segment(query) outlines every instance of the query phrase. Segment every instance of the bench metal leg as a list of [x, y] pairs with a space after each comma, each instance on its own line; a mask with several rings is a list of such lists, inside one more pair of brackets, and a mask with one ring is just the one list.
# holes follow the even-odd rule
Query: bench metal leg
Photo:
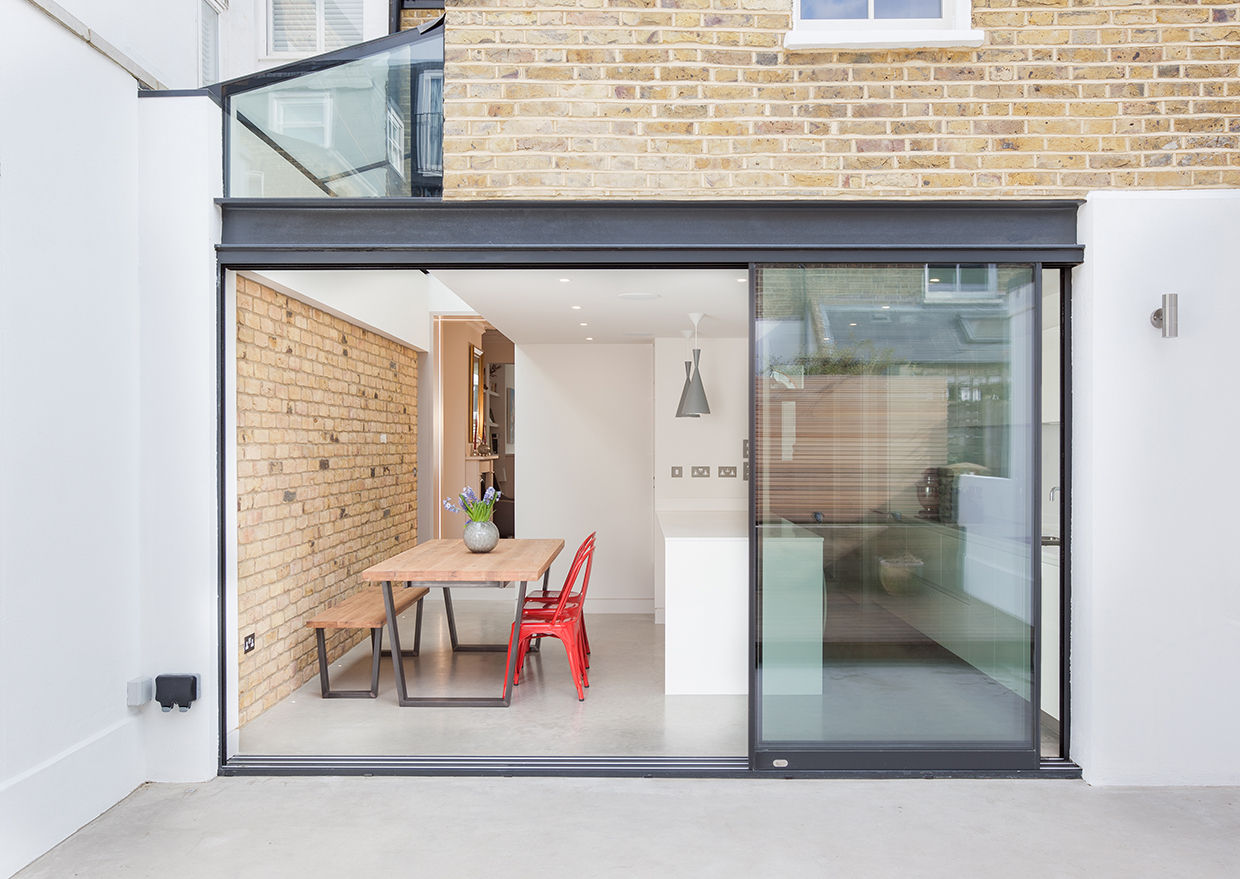
[[315, 628], [316, 644], [319, 666], [319, 672], [322, 698], [376, 698], [378, 694], [378, 681], [380, 665], [380, 650], [381, 628], [371, 629], [372, 662], [371, 667], [371, 686], [369, 690], [331, 690], [329, 678], [329, 665], [326, 649], [324, 628]]

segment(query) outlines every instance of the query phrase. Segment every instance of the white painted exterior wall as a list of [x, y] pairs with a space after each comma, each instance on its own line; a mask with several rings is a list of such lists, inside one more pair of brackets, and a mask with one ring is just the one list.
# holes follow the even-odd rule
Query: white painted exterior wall
[[648, 345], [583, 345], [545, 344], [515, 346], [516, 400], [516, 533], [522, 537], [563, 537], [567, 545], [552, 570], [551, 585], [561, 586], [578, 544], [592, 531], [599, 532], [588, 600], [593, 612], [646, 613], [653, 612], [653, 500], [652, 347]]
[[[140, 672], [139, 435], [137, 223], [137, 111], [132, 78], [25, 2], [0, 6], [0, 108], [8, 135], [0, 139], [0, 394], [6, 429], [0, 437], [0, 763], [0, 876], [14, 871], [128, 793], [145, 777], [140, 719], [125, 709], [124, 680]], [[60, 95], [56, 110], [92, 132], [95, 157], [111, 172], [85, 187], [83, 175], [62, 173], [81, 164], [78, 140], [53, 136], [46, 94]], [[29, 71], [39, 70], [40, 89], [29, 88]], [[64, 612], [53, 633], [48, 613]]]
[[138, 103], [139, 139], [139, 265], [140, 475], [141, 566], [139, 606], [142, 629], [142, 674], [191, 672], [201, 674], [200, 700], [190, 712], [163, 714], [154, 704], [144, 707], [146, 781], [194, 781], [213, 777], [218, 766], [219, 644], [218, 498], [216, 337], [217, 305], [215, 245], [219, 240], [219, 212], [212, 200], [222, 195], [220, 110], [208, 97], [141, 99]]
[[[1231, 560], [1237, 543], [1229, 509], [1240, 487], [1236, 472], [1240, 411], [1235, 392], [1235, 336], [1240, 323], [1240, 275], [1235, 264], [1240, 232], [1240, 192], [1092, 194], [1080, 211], [1080, 236], [1087, 258], [1074, 277], [1072, 570], [1073, 584], [1072, 673], [1073, 754], [1091, 782], [1101, 784], [1240, 784], [1240, 701], [1235, 676], [1240, 664], [1240, 574]], [[1166, 341], [1148, 322], [1164, 291], [1180, 293], [1180, 338]]]
[[[7, 876], [113, 804], [146, 779], [142, 719], [125, 708], [125, 680], [142, 672], [140, 364], [137, 98], [133, 78], [26, 2], [0, 4], [0, 110], [6, 133], [0, 140], [0, 404], [5, 426], [0, 441], [0, 875]], [[82, 167], [81, 140], [56, 134], [66, 118], [90, 133], [94, 174], [66, 172]]]
[[[166, 88], [191, 89], [199, 87], [199, 65], [198, 30], [199, 0], [54, 0], [58, 5], [155, 76]], [[41, 64], [26, 71], [43, 69]]]

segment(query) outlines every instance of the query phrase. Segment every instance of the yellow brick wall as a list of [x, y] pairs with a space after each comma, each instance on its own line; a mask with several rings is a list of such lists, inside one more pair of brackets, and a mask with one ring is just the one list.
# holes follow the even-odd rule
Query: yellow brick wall
[[445, 10], [441, 9], [405, 9], [401, 11], [400, 30], [408, 30], [419, 26], [435, 19], [443, 15]]
[[1204, 0], [974, 0], [973, 25], [986, 33], [983, 47], [957, 50], [783, 51], [781, 41], [791, 22], [791, 0], [448, 0], [445, 57], [445, 199], [552, 197], [672, 198], [953, 197], [1076, 196], [1093, 189], [1240, 186], [1240, 16], [1237, 2]]
[[[238, 644], [240, 721], [247, 723], [317, 674], [315, 639], [305, 620], [360, 588], [359, 572], [385, 557], [416, 544], [417, 440], [417, 363], [414, 351], [247, 279], [239, 277], [237, 295]], [[345, 631], [328, 635], [329, 658], [334, 659], [369, 633]], [[256, 649], [247, 655], [240, 650], [245, 634], [256, 633]]]

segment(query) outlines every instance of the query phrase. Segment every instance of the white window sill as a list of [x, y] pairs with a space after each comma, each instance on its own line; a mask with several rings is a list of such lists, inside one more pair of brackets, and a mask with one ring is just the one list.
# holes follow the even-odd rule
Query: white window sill
[[833, 49], [906, 49], [949, 47], [976, 47], [984, 43], [984, 32], [976, 29], [877, 29], [855, 30], [857, 31], [793, 29], [784, 36], [784, 48], [788, 50]]

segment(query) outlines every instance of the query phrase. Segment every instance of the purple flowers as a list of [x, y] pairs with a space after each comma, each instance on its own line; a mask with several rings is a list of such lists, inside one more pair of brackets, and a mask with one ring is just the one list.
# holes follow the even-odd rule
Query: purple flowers
[[467, 486], [463, 489], [459, 496], [459, 505], [449, 498], [443, 499], [443, 507], [450, 512], [467, 514], [472, 521], [479, 522], [491, 521], [494, 504], [501, 497], [501, 493], [493, 487], [488, 487], [481, 500], [472, 488]]

